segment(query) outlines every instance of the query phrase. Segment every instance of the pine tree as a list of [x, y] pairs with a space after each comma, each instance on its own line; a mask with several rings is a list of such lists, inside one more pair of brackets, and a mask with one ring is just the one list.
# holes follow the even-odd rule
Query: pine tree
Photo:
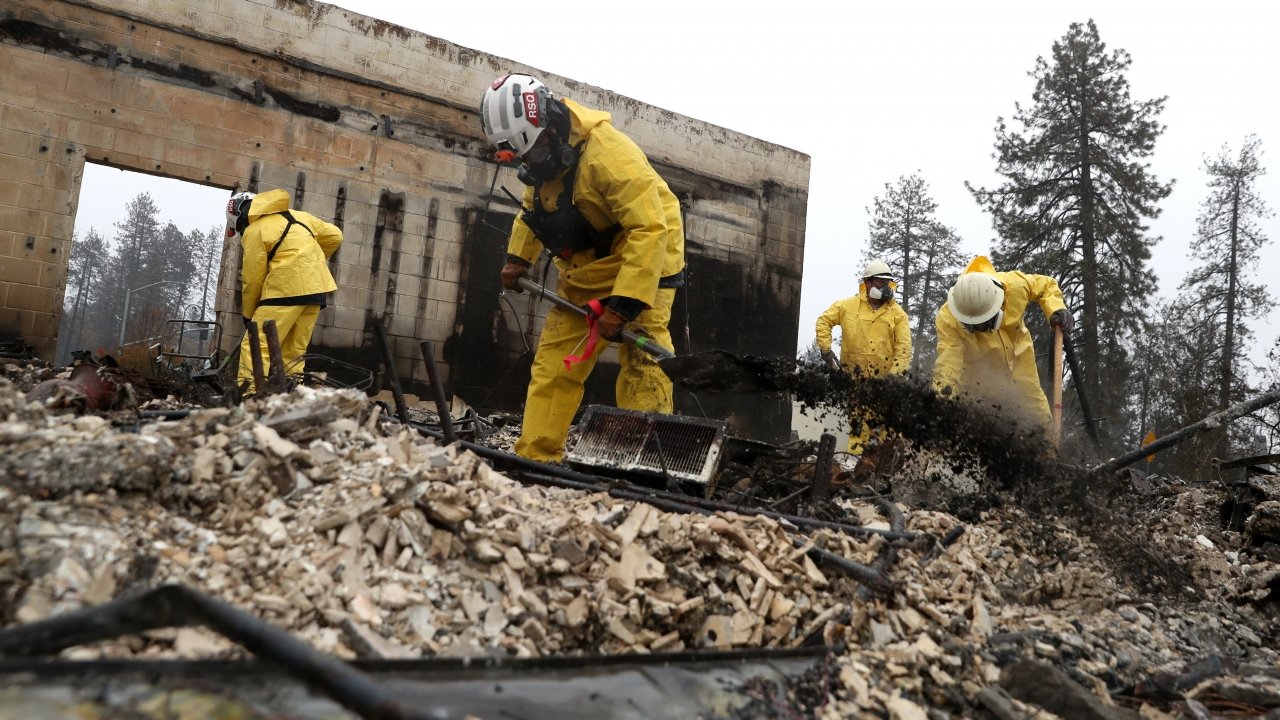
[[923, 285], [916, 294], [917, 300], [911, 315], [915, 327], [913, 345], [912, 370], [918, 374], [931, 374], [936, 352], [937, 339], [934, 317], [946, 301], [948, 291], [966, 260], [959, 248], [961, 240], [953, 229], [938, 223], [922, 239], [919, 256], [920, 264], [916, 273], [916, 282]]
[[[1213, 322], [1196, 298], [1181, 294], [1177, 299], [1164, 303], [1155, 310], [1149, 329], [1151, 336], [1160, 338], [1160, 342], [1139, 342], [1134, 351], [1136, 423], [1129, 429], [1127, 443], [1134, 446], [1149, 429], [1162, 436], [1197, 422], [1210, 413], [1216, 399], [1217, 341], [1221, 336], [1221, 326]], [[1160, 471], [1190, 479], [1200, 477], [1211, 469], [1212, 449], [1217, 440], [1207, 435], [1198, 435], [1158, 455]]]
[[82, 240], [73, 233], [62, 316], [60, 321], [58, 349], [55, 354], [60, 363], [69, 362], [71, 351], [80, 349], [84, 336], [86, 315], [97, 299], [97, 287], [100, 276], [104, 273], [109, 256], [107, 242], [92, 226]]
[[[116, 232], [112, 245], [113, 250], [102, 285], [103, 295], [95, 313], [96, 345], [106, 348], [116, 343], [123, 319], [127, 332], [126, 342], [137, 337], [130, 329], [129, 319], [123, 318], [127, 296], [131, 306], [145, 298], [141, 296], [135, 299], [132, 292], [165, 278], [151, 275], [156, 271], [152, 255], [160, 239], [159, 209], [149, 194], [144, 192], [125, 205], [125, 218], [115, 224]], [[133, 316], [135, 311], [131, 308], [128, 315]]]
[[934, 216], [938, 204], [930, 197], [927, 182], [918, 174], [901, 176], [895, 184], [886, 183], [884, 195], [874, 199], [870, 214], [868, 251], [864, 260], [879, 258], [900, 274], [898, 301], [908, 315], [913, 326], [913, 371], [928, 370], [936, 344], [933, 319], [942, 302], [956, 269], [964, 261], [958, 248], [960, 242], [954, 231], [941, 224]]
[[1261, 146], [1257, 137], [1249, 136], [1235, 157], [1225, 145], [1215, 159], [1205, 159], [1205, 168], [1210, 177], [1208, 184], [1210, 193], [1203, 203], [1192, 253], [1202, 263], [1189, 274], [1183, 284], [1183, 291], [1200, 299], [1208, 320], [1221, 326], [1220, 356], [1215, 386], [1218, 390], [1217, 409], [1243, 399], [1248, 390], [1240, 371], [1246, 362], [1245, 344], [1253, 335], [1246, 322], [1269, 312], [1270, 298], [1265, 285], [1255, 279], [1260, 250], [1268, 241], [1259, 227], [1259, 221], [1271, 216], [1271, 212], [1256, 190], [1256, 181], [1266, 172], [1260, 163]]
[[125, 206], [125, 219], [115, 224], [116, 234], [114, 239], [117, 263], [127, 288], [143, 284], [142, 280], [153, 282], [161, 278], [147, 278], [146, 267], [159, 237], [159, 209], [149, 194], [144, 192], [138, 195]]
[[199, 306], [198, 319], [205, 320], [212, 316], [215, 303], [225, 233], [221, 226], [213, 226], [207, 233], [201, 234], [197, 231], [192, 232], [192, 241], [196, 246], [194, 261], [196, 266], [195, 283], [192, 288], [191, 303]]
[[1014, 130], [1002, 118], [997, 121], [995, 155], [1004, 183], [993, 189], [969, 187], [976, 200], [991, 213], [999, 236], [994, 257], [998, 268], [1047, 274], [1058, 279], [1073, 310], [1078, 312], [1083, 381], [1089, 397], [1102, 398], [1103, 387], [1124, 389], [1131, 368], [1125, 340], [1139, 331], [1145, 308], [1157, 285], [1149, 264], [1151, 248], [1160, 238], [1148, 235], [1147, 221], [1159, 215], [1157, 203], [1169, 194], [1172, 184], [1157, 181], [1146, 162], [1164, 128], [1157, 120], [1166, 99], [1133, 100], [1125, 74], [1133, 61], [1125, 50], [1107, 51], [1092, 20], [1085, 24], [1073, 23], [1064, 37], [1053, 44], [1052, 59], [1038, 58], [1030, 75], [1037, 80], [1030, 107], [1015, 106]]

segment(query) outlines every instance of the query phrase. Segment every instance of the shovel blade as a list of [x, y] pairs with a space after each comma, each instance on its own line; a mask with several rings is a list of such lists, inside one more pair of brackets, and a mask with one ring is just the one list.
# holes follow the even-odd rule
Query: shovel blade
[[770, 361], [759, 358], [737, 356], [722, 350], [711, 350], [692, 354], [659, 359], [658, 364], [673, 382], [690, 391], [718, 394], [725, 393], [771, 392], [781, 390], [777, 381], [778, 370]]

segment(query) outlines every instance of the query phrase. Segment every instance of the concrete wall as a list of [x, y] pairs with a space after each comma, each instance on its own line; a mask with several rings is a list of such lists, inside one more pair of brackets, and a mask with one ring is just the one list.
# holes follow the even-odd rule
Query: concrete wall
[[[377, 367], [372, 322], [381, 318], [393, 338], [398, 373], [410, 390], [428, 395], [418, 341], [431, 340], [451, 392], [485, 407], [519, 407], [527, 379], [526, 341], [532, 344], [547, 308], [520, 295], [502, 302], [496, 281], [514, 205], [500, 194], [486, 202], [494, 168], [479, 129], [477, 102], [489, 81], [508, 70], [531, 71], [564, 95], [614, 113], [615, 124], [636, 139], [685, 205], [691, 285], [678, 299], [673, 330], [680, 351], [719, 348], [755, 354], [792, 354], [797, 330], [809, 167], [808, 156], [596, 88], [325, 4], [292, 0], [5, 0], [0, 2], [0, 333], [18, 333], [51, 358], [60, 317], [69, 248], [84, 162], [93, 162], [235, 190], [282, 188], [295, 195], [295, 206], [340, 224], [347, 239], [331, 265], [339, 286], [315, 333], [312, 350], [368, 367]], [[701, 398], [706, 414], [736, 418], [743, 434], [783, 439], [791, 409], [782, 399]], [[218, 298], [219, 317], [238, 329], [238, 247], [225, 249]], [[588, 400], [610, 402], [617, 365], [602, 364], [591, 381]], [[498, 182], [519, 193], [514, 174], [504, 169]], [[691, 397], [680, 397], [682, 409], [701, 413]]]

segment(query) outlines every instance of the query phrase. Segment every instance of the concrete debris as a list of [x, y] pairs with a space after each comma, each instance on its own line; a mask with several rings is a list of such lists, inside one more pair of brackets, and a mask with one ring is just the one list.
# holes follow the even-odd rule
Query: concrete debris
[[[821, 666], [806, 708], [813, 716], [923, 718], [984, 712], [996, 717], [1047, 717], [1053, 711], [1032, 678], [1055, 678], [1062, 697], [1096, 717], [1134, 717], [1141, 707], [1230, 699], [1265, 710], [1280, 707], [1274, 613], [1280, 568], [1244, 550], [1241, 533], [1214, 531], [1209, 490], [1183, 489], [1134, 525], [1184, 566], [1195, 593], [1153, 594], [1103, 560], [1109, 550], [1062, 524], [1008, 504], [983, 510], [948, 547], [900, 547], [890, 573], [902, 590], [892, 598], [863, 600], [857, 582], [819, 566], [794, 545], [795, 533], [770, 518], [722, 513], [710, 517], [678, 514], [607, 496], [522, 484], [494, 470], [473, 453], [445, 447], [379, 417], [363, 393], [309, 388], [128, 431], [96, 417], [55, 414], [0, 379], [0, 623], [29, 623], [170, 581], [191, 585], [286, 629], [318, 649], [344, 657], [506, 656], [639, 653], [843, 643], [847, 649]], [[65, 657], [244, 657], [245, 651], [200, 629], [180, 629], [67, 650]], [[1248, 674], [1224, 670], [1164, 697], [1142, 696], [1143, 683], [1162, 673], [1182, 678], [1190, 662], [1219, 655], [1262, 670]], [[818, 530], [808, 535], [815, 546], [857, 563], [872, 564], [885, 540]], [[962, 522], [944, 511], [902, 506], [907, 530], [941, 537]], [[851, 517], [879, 518], [874, 504], [841, 498]]]

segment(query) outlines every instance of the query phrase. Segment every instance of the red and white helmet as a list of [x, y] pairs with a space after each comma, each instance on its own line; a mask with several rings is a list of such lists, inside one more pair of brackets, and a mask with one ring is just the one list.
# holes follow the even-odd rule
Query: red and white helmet
[[248, 223], [248, 213], [255, 194], [251, 192], [238, 192], [231, 197], [226, 208], [227, 216], [226, 235], [228, 239], [237, 237], [242, 234]]
[[554, 95], [541, 82], [529, 75], [509, 74], [494, 81], [484, 94], [481, 106], [481, 115], [483, 130], [489, 142], [497, 148], [496, 157], [500, 162], [511, 162], [524, 155], [533, 145], [548, 124], [548, 104]]

